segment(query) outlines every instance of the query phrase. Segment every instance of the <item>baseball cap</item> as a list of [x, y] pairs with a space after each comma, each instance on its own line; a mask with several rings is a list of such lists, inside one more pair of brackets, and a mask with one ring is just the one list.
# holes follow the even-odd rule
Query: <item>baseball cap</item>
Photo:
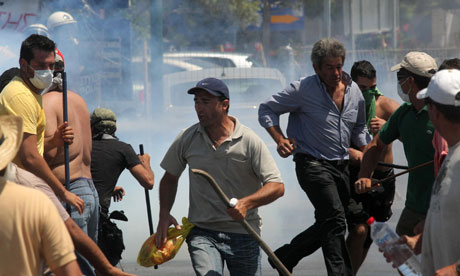
[[437, 65], [435, 60], [431, 56], [426, 53], [422, 52], [413, 51], [408, 53], [407, 53], [401, 63], [398, 64], [391, 67], [391, 71], [395, 71], [403, 68], [417, 75], [425, 77], [432, 77], [437, 70]]
[[205, 78], [197, 83], [196, 86], [188, 90], [187, 94], [194, 94], [200, 90], [204, 90], [217, 97], [223, 96], [228, 99], [229, 99], [229, 93], [227, 85], [222, 81], [218, 79], [214, 78]]
[[429, 98], [435, 102], [441, 104], [455, 106], [460, 106], [460, 71], [456, 69], [446, 69], [438, 72], [432, 77], [430, 82], [427, 88], [421, 90], [416, 94], [417, 99], [422, 99]]

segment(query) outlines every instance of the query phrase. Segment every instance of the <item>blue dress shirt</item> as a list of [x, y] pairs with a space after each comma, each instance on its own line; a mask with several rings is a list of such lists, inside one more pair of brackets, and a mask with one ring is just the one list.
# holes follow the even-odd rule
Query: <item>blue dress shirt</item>
[[371, 140], [366, 125], [365, 101], [359, 88], [351, 79], [349, 75], [343, 72], [342, 79], [346, 84], [343, 107], [341, 112], [327, 91], [325, 84], [320, 79], [318, 75], [309, 76], [293, 83], [278, 94], [273, 95], [259, 106], [259, 122], [264, 128], [279, 125], [279, 115], [290, 112], [287, 131], [287, 137], [296, 139], [297, 147], [293, 153], [305, 153], [319, 159], [328, 160], [349, 160], [350, 142], [359, 147], [365, 145]]

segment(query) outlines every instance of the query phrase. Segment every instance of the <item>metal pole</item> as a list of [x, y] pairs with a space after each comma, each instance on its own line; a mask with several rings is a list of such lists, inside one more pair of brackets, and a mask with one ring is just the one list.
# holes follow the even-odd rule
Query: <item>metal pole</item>
[[[67, 85], [66, 72], [62, 72], [61, 74], [63, 81], [63, 90], [62, 94], [63, 98], [63, 118], [64, 122], [68, 122], [68, 108], [67, 89]], [[70, 183], [70, 179], [69, 150], [69, 145], [66, 141], [64, 144], [65, 170], [65, 185], [66, 189], [68, 187]]]
[[412, 171], [428, 165], [429, 165], [435, 161], [433, 160], [426, 162], [413, 167], [406, 170], [397, 174], [395, 174], [386, 178], [376, 181], [378, 182], [372, 183], [372, 186], [375, 186], [382, 183], [393, 179], [399, 176], [403, 175]]
[[[284, 265], [273, 252], [270, 248], [262, 239], [254, 229], [249, 224], [245, 218], [243, 221], [239, 221], [242, 225], [251, 236], [258, 242], [260, 246], [265, 252], [268, 256], [273, 262], [277, 268], [279, 272], [286, 276], [292, 276], [291, 274]], [[204, 171], [199, 169], [191, 169], [192, 173], [198, 174], [204, 177], [213, 188], [222, 201], [226, 204], [226, 206], [231, 208], [230, 201], [229, 199], [211, 175]]]
[[[153, 222], [152, 218], [150, 200], [149, 193], [148, 189], [145, 188], [145, 193], [147, 212], [148, 220], [150, 235], [153, 235], [154, 233], [153, 226]], [[144, 156], [144, 151], [143, 144], [140, 144], [139, 147], [141, 157], [143, 154]], [[159, 267], [156, 265], [153, 267], [156, 269]]]

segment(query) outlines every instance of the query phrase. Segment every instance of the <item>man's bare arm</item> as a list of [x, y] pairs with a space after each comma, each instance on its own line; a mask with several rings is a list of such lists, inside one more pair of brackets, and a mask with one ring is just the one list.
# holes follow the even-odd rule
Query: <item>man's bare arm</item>
[[382, 111], [383, 115], [381, 116], [386, 122], [392, 114], [400, 107], [400, 104], [394, 100], [388, 97], [382, 96], [381, 95], [382, 98], [380, 102], [379, 100], [378, 108]]
[[111, 265], [103, 253], [97, 245], [89, 236], [84, 233], [81, 228], [70, 218], [65, 221], [65, 225], [71, 237], [77, 251], [87, 259], [94, 267], [99, 274], [97, 275], [110, 276], [108, 275], [117, 276], [133, 276], [133, 274], [126, 273]]
[[266, 129], [276, 143], [277, 145], [277, 151], [280, 156], [284, 158], [285, 158], [292, 154], [297, 145], [295, 139], [291, 138], [286, 138], [283, 133], [279, 126], [273, 126]]
[[78, 276], [82, 275], [82, 273], [80, 269], [76, 260], [74, 260], [64, 265], [53, 270], [53, 273], [57, 276]]
[[84, 202], [81, 198], [74, 194], [66, 190], [62, 183], [58, 179], [52, 172], [45, 160], [39, 153], [37, 149], [37, 136], [29, 133], [24, 133], [23, 140], [22, 144], [19, 150], [19, 155], [22, 163], [25, 169], [31, 172], [37, 176], [43, 179], [52, 189], [56, 195], [66, 202], [76, 207], [80, 214], [83, 212], [84, 206]]
[[242, 221], [246, 217], [247, 211], [261, 206], [266, 205], [274, 201], [280, 197], [284, 195], [284, 184], [279, 182], [268, 182], [260, 189], [256, 192], [248, 196], [238, 199], [238, 203], [232, 208], [228, 208], [227, 211], [232, 218], [238, 221]]
[[154, 185], [154, 173], [150, 165], [150, 157], [147, 153], [143, 155], [139, 155], [139, 160], [140, 158], [141, 163], [131, 168], [130, 171], [131, 173], [144, 188], [148, 189], [152, 189]]
[[359, 179], [355, 183], [355, 189], [357, 193], [362, 193], [366, 192], [370, 190], [372, 185], [371, 179], [372, 173], [375, 169], [382, 153], [385, 149], [387, 145], [382, 142], [377, 134], [371, 142], [367, 146], [364, 150], [361, 165], [359, 175]]
[[163, 177], [160, 182], [159, 192], [160, 196], [160, 211], [159, 220], [157, 228], [156, 239], [156, 245], [159, 249], [166, 241], [167, 237], [167, 231], [168, 227], [172, 224], [176, 226], [176, 228], [180, 228], [175, 218], [170, 215], [170, 212], [174, 203], [177, 191], [179, 177], [173, 175], [167, 172], [166, 171]]

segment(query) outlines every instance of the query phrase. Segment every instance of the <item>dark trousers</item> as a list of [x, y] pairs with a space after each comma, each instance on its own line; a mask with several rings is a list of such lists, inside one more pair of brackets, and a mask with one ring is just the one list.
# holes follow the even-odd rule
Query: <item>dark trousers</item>
[[296, 154], [294, 159], [296, 163], [296, 172], [299, 183], [313, 205], [315, 209], [315, 223], [307, 229], [293, 238], [291, 242], [276, 250], [276, 254], [290, 271], [303, 258], [311, 254], [321, 247], [327, 269], [328, 275], [353, 275], [352, 267], [345, 241], [346, 223], [345, 212], [345, 208], [348, 204], [350, 199], [348, 162], [344, 161], [334, 161], [318, 160], [308, 155], [302, 154]]

